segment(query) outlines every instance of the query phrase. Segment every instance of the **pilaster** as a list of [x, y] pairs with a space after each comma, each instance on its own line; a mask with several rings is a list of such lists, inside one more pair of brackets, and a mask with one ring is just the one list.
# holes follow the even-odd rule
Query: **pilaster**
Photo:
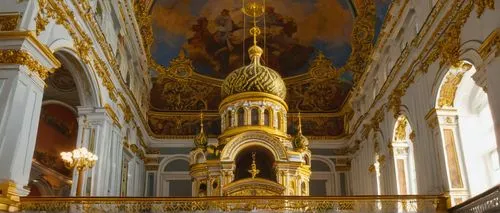
[[437, 147], [440, 167], [442, 176], [441, 176], [444, 188], [442, 192], [449, 194], [452, 206], [464, 201], [469, 197], [468, 186], [465, 170], [465, 165], [463, 161], [462, 152], [458, 135], [458, 118], [456, 109], [433, 109], [426, 116], [428, 123], [432, 130], [435, 143]]
[[9, 31], [7, 32], [0, 32], [0, 163], [0, 186], [2, 187], [0, 195], [0, 211], [5, 210], [15, 210], [19, 197], [27, 195], [30, 191], [24, 188], [28, 183], [34, 149], [35, 145], [44, 87], [44, 81], [60, 64], [46, 47], [41, 44], [31, 32], [19, 32]]

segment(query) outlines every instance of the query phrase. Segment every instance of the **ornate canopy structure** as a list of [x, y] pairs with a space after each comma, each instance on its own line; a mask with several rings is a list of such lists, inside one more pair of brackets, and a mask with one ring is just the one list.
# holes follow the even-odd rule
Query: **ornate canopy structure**
[[260, 63], [263, 51], [257, 44], [257, 37], [260, 31], [256, 26], [254, 21], [254, 27], [250, 30], [254, 37], [254, 45], [249, 48], [250, 64], [237, 69], [230, 73], [223, 82], [221, 93], [224, 98], [219, 106], [219, 111], [222, 132], [218, 139], [217, 145], [209, 145], [201, 140], [204, 134], [203, 126], [195, 140], [196, 149], [191, 152], [190, 173], [193, 178], [193, 195], [202, 196], [215, 196], [222, 195], [226, 196], [287, 195], [309, 195], [310, 160], [312, 155], [304, 142], [308, 140], [301, 134], [300, 124], [298, 138], [291, 138], [286, 132], [288, 107], [285, 101], [286, 95], [286, 87], [280, 75], [272, 69]]

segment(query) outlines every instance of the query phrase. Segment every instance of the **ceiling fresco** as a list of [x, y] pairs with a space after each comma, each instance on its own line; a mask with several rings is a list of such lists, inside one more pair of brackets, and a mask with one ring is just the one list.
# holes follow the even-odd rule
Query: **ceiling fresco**
[[[252, 24], [248, 19], [244, 25], [245, 17], [241, 10], [242, 6], [242, 0], [157, 0], [152, 10], [154, 40], [151, 50], [152, 57], [158, 64], [168, 67], [170, 61], [178, 56], [181, 51], [193, 61], [195, 72], [211, 77], [223, 79], [233, 70], [244, 65], [249, 62], [248, 54], [244, 54], [253, 41], [248, 32]], [[266, 15], [259, 20], [259, 24], [263, 26], [265, 21], [266, 30], [259, 42], [266, 52], [263, 56], [263, 63], [276, 70], [285, 78], [307, 72], [309, 61], [321, 50], [332, 62], [337, 67], [343, 66], [351, 53], [350, 41], [354, 15], [352, 11], [350, 2], [346, 0], [281, 0], [279, 1], [267, 1]], [[330, 26], [326, 23], [335, 23]]]
[[[247, 50], [252, 41], [248, 31], [252, 22], [241, 11], [243, 0], [146, 0], [138, 5], [139, 11], [144, 11], [148, 18], [139, 21], [147, 52], [154, 84], [151, 94], [151, 112], [149, 116], [151, 129], [156, 136], [175, 135], [191, 135], [196, 129], [195, 121], [181, 113], [193, 113], [201, 111], [216, 113], [218, 105], [221, 101], [220, 88], [222, 81], [232, 70], [249, 63]], [[288, 89], [286, 101], [291, 112], [316, 113], [328, 113], [345, 111], [345, 103], [357, 78], [364, 70], [390, 4], [391, 0], [266, 0], [266, 14], [257, 21], [263, 31], [258, 42], [265, 51], [261, 63], [279, 72], [284, 79]], [[333, 118], [326, 118], [325, 122], [337, 130], [326, 131], [316, 130], [324, 127], [318, 119], [310, 119], [310, 134], [320, 136], [337, 136], [343, 133], [343, 114]], [[221, 130], [213, 129], [211, 133], [216, 134]], [[215, 119], [212, 123], [218, 125]]]

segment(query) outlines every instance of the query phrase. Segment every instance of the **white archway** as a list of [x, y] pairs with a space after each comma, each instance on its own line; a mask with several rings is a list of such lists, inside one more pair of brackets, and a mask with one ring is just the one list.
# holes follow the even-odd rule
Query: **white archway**
[[[310, 179], [309, 187], [310, 195], [313, 196], [330, 196], [337, 195], [337, 184], [335, 173], [335, 166], [333, 162], [328, 158], [323, 156], [313, 155], [311, 161], [311, 167], [312, 171]], [[316, 187], [324, 187], [325, 194], [314, 194], [315, 190], [322, 190]], [[319, 186], [314, 185], [319, 183]], [[317, 167], [320, 166], [320, 168]]]
[[468, 197], [476, 195], [488, 189], [497, 184], [500, 180], [500, 171], [497, 148], [493, 123], [487, 95], [482, 88], [477, 85], [472, 78], [476, 70], [475, 66], [471, 63], [466, 61], [462, 61], [459, 66], [452, 67], [442, 75], [436, 99], [436, 113], [438, 117], [438, 123], [441, 136], [443, 154], [450, 193], [460, 197], [456, 204]]
[[[179, 196], [192, 196], [192, 186], [191, 177], [189, 172], [189, 168], [190, 160], [188, 155], [178, 154], [174, 155], [171, 155], [162, 160], [159, 165], [157, 174], [158, 174], [156, 187], [157, 186], [156, 192], [158, 197]], [[186, 166], [186, 168], [183, 167]]]

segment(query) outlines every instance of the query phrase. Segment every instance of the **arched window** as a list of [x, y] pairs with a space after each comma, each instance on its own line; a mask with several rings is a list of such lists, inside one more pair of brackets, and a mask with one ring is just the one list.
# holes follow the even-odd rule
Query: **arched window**
[[277, 115], [277, 119], [278, 125], [277, 125], [279, 130], [283, 130], [283, 117], [281, 112], [278, 112]]
[[259, 125], [259, 110], [257, 108], [253, 108], [251, 111], [251, 125]]
[[164, 161], [167, 162], [160, 165], [164, 165], [159, 175], [160, 187], [157, 196], [191, 196], [192, 190], [192, 183], [191, 178], [189, 174], [190, 165], [187, 157], [172, 157]]
[[[467, 189], [472, 197], [496, 185], [500, 180], [500, 171], [497, 147], [495, 136], [493, 120], [492, 119], [487, 95], [482, 88], [475, 83], [472, 76], [476, 71], [475, 67], [468, 62], [462, 61], [456, 66], [452, 66], [443, 77], [436, 97], [435, 116], [438, 124], [435, 128], [441, 133], [442, 147], [445, 165], [451, 192], [455, 189]], [[456, 205], [456, 200], [464, 200], [469, 197], [463, 195], [450, 193], [452, 205]]]
[[392, 143], [394, 163], [396, 175], [398, 194], [404, 195], [409, 194], [417, 194], [416, 183], [416, 175], [414, 159], [413, 146], [412, 138], [414, 134], [408, 120], [406, 116], [402, 115], [403, 116], [399, 116], [395, 124], [393, 138]]
[[245, 115], [244, 110], [243, 108], [239, 108], [238, 111], [237, 118], [238, 126], [244, 126], [245, 124], [245, 118], [244, 120]]
[[264, 112], [264, 125], [266, 126], [270, 126], [270, 113], [269, 109], [265, 109]]
[[233, 126], [232, 123], [232, 111], [230, 110], [229, 109], [226, 115], [226, 128], [229, 128]]
[[336, 195], [335, 184], [335, 180], [334, 165], [332, 161], [327, 158], [321, 157], [316, 157], [311, 160], [307, 156], [303, 156], [305, 161], [310, 161], [312, 173], [310, 177], [309, 186], [307, 190], [310, 196], [327, 196]]

